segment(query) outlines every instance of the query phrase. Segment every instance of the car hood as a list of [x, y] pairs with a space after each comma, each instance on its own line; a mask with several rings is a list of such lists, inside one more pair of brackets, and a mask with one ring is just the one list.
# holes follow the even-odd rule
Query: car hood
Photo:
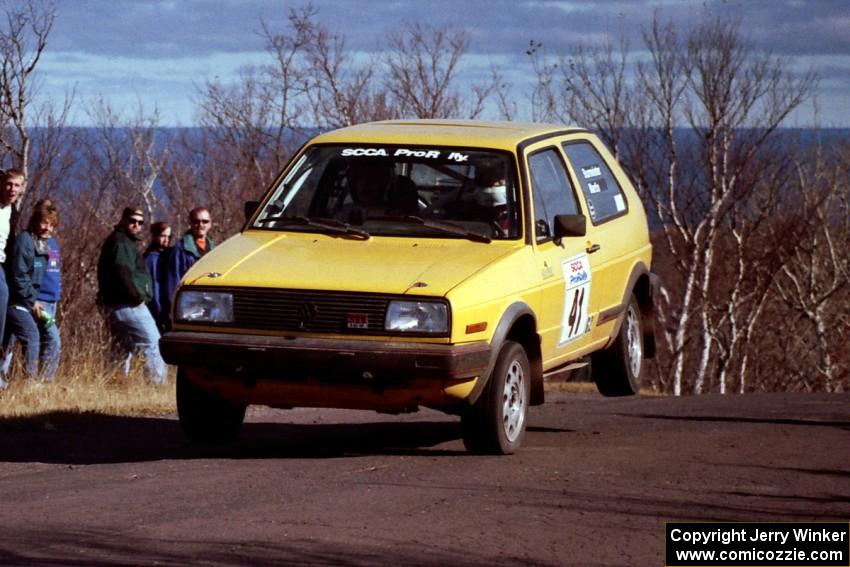
[[231, 238], [198, 261], [183, 279], [184, 284], [312, 289], [444, 296], [453, 288], [494, 262], [522, 247], [518, 242], [499, 241], [480, 243], [462, 239], [375, 237], [364, 240], [311, 233], [256, 231], [247, 231]]

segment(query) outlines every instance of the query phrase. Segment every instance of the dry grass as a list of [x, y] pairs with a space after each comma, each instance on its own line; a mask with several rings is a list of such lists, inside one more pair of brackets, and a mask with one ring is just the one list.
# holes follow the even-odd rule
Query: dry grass
[[544, 384], [545, 391], [553, 391], [575, 393], [596, 393], [597, 389], [595, 384], [591, 382], [550, 381], [546, 381]]
[[[0, 391], [0, 419], [9, 418], [29, 417], [53, 412], [94, 413], [121, 416], [142, 416], [176, 414], [174, 368], [171, 368], [170, 379], [166, 385], [153, 385], [144, 380], [141, 362], [136, 358], [128, 378], [107, 367], [104, 342], [91, 341], [86, 345], [65, 350], [55, 383], [42, 383], [26, 379], [20, 367], [20, 352], [16, 358], [9, 381], [9, 388]], [[552, 392], [587, 393], [597, 393], [596, 385], [592, 382], [566, 381], [562, 378], [546, 381], [545, 389]], [[657, 395], [659, 393], [643, 389], [641, 395]]]
[[[11, 381], [8, 389], [0, 391], [0, 419], [7, 418], [30, 417], [54, 412], [93, 413], [122, 416], [139, 416], [176, 414], [174, 377], [165, 385], [160, 386], [147, 383], [139, 371], [126, 378], [106, 374], [92, 375], [60, 373], [55, 383], [45, 383], [18, 378]], [[546, 383], [546, 390], [576, 393], [596, 393], [596, 386], [591, 383]]]
[[[582, 381], [546, 381], [544, 385], [546, 391], [555, 391], [559, 392], [592, 394], [599, 393], [594, 382]], [[665, 396], [668, 394], [646, 387], [644, 384], [639, 393], [642, 396]]]
[[13, 366], [7, 390], [0, 390], [0, 418], [25, 417], [54, 412], [84, 413], [89, 412], [126, 416], [157, 415], [176, 413], [173, 373], [167, 385], [149, 384], [144, 378], [140, 364], [134, 364], [128, 377], [109, 371], [100, 352], [89, 352], [76, 357], [68, 353], [63, 354], [63, 360], [54, 383], [45, 383], [26, 379], [20, 369]]
[[54, 412], [86, 413], [91, 412], [113, 415], [131, 416], [168, 414], [176, 412], [173, 383], [160, 386], [145, 383], [142, 379], [131, 378], [124, 383], [106, 380], [68, 381], [59, 380], [52, 384], [29, 381], [13, 383], [7, 389], [0, 392], [0, 419], [12, 417], [25, 417]]

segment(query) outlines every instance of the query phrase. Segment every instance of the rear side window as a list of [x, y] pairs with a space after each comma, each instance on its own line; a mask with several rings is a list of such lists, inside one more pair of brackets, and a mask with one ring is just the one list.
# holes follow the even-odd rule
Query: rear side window
[[530, 155], [528, 161], [532, 184], [532, 190], [535, 218], [535, 235], [538, 242], [551, 238], [555, 215], [579, 213], [573, 188], [563, 162], [556, 148], [550, 148]]
[[575, 142], [562, 145], [564, 150], [573, 167], [588, 205], [588, 212], [593, 224], [598, 224], [627, 213], [627, 204], [623, 193], [614, 176], [601, 156], [589, 142]]

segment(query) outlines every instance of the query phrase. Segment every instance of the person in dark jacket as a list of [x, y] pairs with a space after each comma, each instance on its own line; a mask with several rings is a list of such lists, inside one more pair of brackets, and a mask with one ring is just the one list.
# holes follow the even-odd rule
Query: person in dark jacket
[[163, 312], [162, 295], [162, 283], [165, 273], [165, 261], [169, 255], [172, 232], [171, 228], [164, 220], [152, 224], [150, 229], [151, 235], [151, 240], [144, 254], [145, 262], [152, 281], [152, 299], [148, 306], [161, 332], [165, 331], [166, 317]]
[[143, 257], [138, 248], [139, 236], [145, 219], [140, 208], [128, 207], [123, 210], [121, 220], [103, 244], [98, 263], [99, 304], [103, 307], [112, 336], [112, 354], [114, 364], [122, 365], [125, 376], [129, 373], [130, 360], [135, 351], [141, 351], [145, 360], [145, 376], [151, 382], [161, 384], [167, 382], [167, 369], [159, 350], [160, 332], [146, 304], [152, 300], [152, 283]]
[[[47, 241], [48, 245], [48, 262], [41, 283], [37, 300], [41, 307], [42, 313], [47, 312], [49, 318], [55, 321], [61, 294], [61, 258], [59, 246], [55, 236], [50, 236]], [[0, 375], [4, 376], [8, 374], [13, 359], [14, 347], [16, 340], [14, 334], [9, 333], [5, 355], [0, 366]], [[58, 212], [51, 198], [47, 197], [36, 202], [32, 211], [42, 208], [52, 209], [57, 214], [57, 221], [54, 225], [54, 231], [58, 224]], [[42, 341], [42, 351], [46, 346]], [[59, 339], [58, 328], [56, 338]]]
[[43, 278], [49, 262], [49, 241], [58, 222], [58, 213], [54, 207], [39, 207], [34, 210], [26, 231], [17, 236], [11, 263], [9, 267], [9, 287], [10, 295], [7, 316], [10, 333], [22, 344], [25, 361], [25, 369], [29, 379], [40, 378], [49, 382], [53, 381], [59, 364], [60, 346], [60, 336], [52, 314], [38, 299]]
[[163, 313], [170, 328], [170, 309], [174, 294], [182, 278], [198, 259], [214, 248], [217, 244], [207, 236], [212, 226], [210, 211], [203, 207], [196, 207], [189, 212], [190, 229], [185, 233], [167, 255], [166, 259], [164, 279], [162, 283], [161, 297]]

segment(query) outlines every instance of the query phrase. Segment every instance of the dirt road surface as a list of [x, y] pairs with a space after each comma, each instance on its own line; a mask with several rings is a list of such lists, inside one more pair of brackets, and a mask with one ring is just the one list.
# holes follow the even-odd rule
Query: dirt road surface
[[245, 429], [235, 445], [215, 450], [196, 449], [184, 443], [175, 417], [150, 418], [56, 415], [0, 423], [0, 565], [120, 566], [131, 565], [483, 565], [662, 566], [664, 521], [850, 521], [850, 395], [766, 394], [731, 396], [603, 398], [597, 395], [556, 392], [543, 407], [533, 408], [525, 449], [511, 457], [470, 456], [463, 451], [458, 420], [429, 410], [399, 417], [348, 411], [250, 409]]

